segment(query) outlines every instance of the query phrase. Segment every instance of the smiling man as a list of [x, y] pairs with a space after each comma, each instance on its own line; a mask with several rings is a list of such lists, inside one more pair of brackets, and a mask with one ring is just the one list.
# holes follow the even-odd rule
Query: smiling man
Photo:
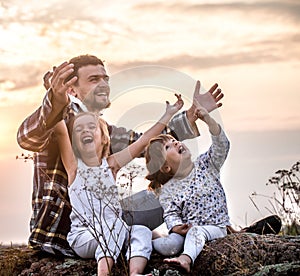
[[66, 79], [65, 82], [67, 82], [77, 77], [76, 81], [70, 86], [69, 92], [83, 102], [89, 111], [99, 112], [106, 108], [110, 107], [110, 102], [109, 97], [110, 93], [109, 78], [104, 67], [104, 65], [101, 60], [99, 62], [95, 59], [89, 56], [85, 56], [85, 60], [80, 56], [74, 58], [70, 60], [70, 64], [74, 64], [73, 71]]
[[[77, 113], [83, 111], [92, 111], [100, 114], [102, 110], [110, 106], [109, 96], [110, 92], [109, 79], [102, 61], [97, 57], [90, 55], [81, 55], [61, 64], [51, 74], [51, 81], [49, 81], [49, 88], [40, 107], [32, 114], [24, 120], [18, 131], [17, 138], [19, 145], [26, 150], [34, 151], [34, 174], [32, 200], [33, 211], [30, 223], [30, 230], [29, 245], [34, 248], [54, 254], [75, 255], [67, 242], [66, 237], [70, 229], [70, 220], [69, 216], [71, 211], [67, 189], [68, 180], [66, 172], [61, 160], [57, 142], [53, 129], [58, 122], [63, 120], [68, 124], [71, 118]], [[182, 140], [194, 137], [198, 135], [192, 108], [175, 116], [166, 130], [176, 137]], [[141, 134], [119, 127], [108, 125], [113, 152], [119, 151], [138, 139]], [[207, 98], [207, 109], [210, 111], [222, 105], [217, 103], [222, 97], [221, 90], [215, 85], [205, 94]], [[196, 87], [194, 96], [200, 96], [199, 92], [200, 84]]]

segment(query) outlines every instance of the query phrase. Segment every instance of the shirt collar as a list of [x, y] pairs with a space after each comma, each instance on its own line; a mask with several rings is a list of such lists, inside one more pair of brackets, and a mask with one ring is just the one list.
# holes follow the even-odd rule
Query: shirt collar
[[71, 102], [76, 104], [79, 105], [80, 109], [84, 112], [88, 112], [88, 111], [87, 107], [83, 104], [81, 100], [76, 97], [72, 95], [68, 95], [70, 99]]
[[[76, 97], [72, 95], [68, 94], [69, 98], [71, 102], [71, 103], [75, 103], [76, 104], [80, 107], [81, 111], [86, 112], [88, 112], [88, 109], [87, 108], [81, 100]], [[98, 115], [101, 116], [104, 114], [100, 111]]]

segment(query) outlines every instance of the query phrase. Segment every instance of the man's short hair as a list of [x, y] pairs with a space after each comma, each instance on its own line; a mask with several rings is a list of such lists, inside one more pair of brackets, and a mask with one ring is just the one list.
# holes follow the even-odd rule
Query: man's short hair
[[[78, 76], [78, 70], [82, 67], [90, 65], [100, 65], [104, 66], [104, 64], [102, 60], [93, 55], [85, 54], [87, 55], [82, 55], [75, 57], [74, 57], [68, 61], [73, 64], [74, 64], [74, 68], [73, 66], [74, 71], [66, 78], [65, 82], [67, 82], [73, 78], [75, 76], [79, 77]], [[76, 86], [78, 83], [78, 78], [77, 81], [75, 83]]]

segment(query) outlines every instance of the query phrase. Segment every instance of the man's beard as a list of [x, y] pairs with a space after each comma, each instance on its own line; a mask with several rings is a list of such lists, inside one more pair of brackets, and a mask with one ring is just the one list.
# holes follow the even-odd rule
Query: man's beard
[[[109, 95], [109, 87], [98, 86], [92, 91], [84, 98], [83, 103], [85, 104], [89, 111], [99, 111], [99, 112], [104, 109], [109, 107], [110, 106], [110, 102], [108, 97]], [[105, 101], [98, 101], [97, 102], [96, 97], [106, 97], [104, 96], [98, 96], [99, 93], [105, 93], [107, 98], [107, 100]]]

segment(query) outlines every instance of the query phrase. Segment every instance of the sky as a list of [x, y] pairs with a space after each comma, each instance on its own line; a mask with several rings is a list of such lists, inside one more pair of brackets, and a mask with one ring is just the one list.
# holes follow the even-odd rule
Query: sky
[[[185, 108], [189, 106], [194, 84], [197, 79], [201, 80], [203, 92], [217, 81], [224, 93], [223, 106], [212, 114], [223, 126], [231, 142], [230, 153], [222, 169], [222, 181], [227, 197], [231, 220], [234, 225], [244, 226], [268, 214], [269, 203], [267, 197], [254, 197], [259, 209], [256, 209], [249, 198], [253, 192], [264, 195], [273, 195], [273, 188], [265, 185], [278, 169], [288, 169], [300, 159], [300, 2], [296, 0], [274, 1], [263, 0], [257, 1], [235, 0], [203, 1], [190, 0], [182, 1], [123, 1], [119, 0], [105, 1], [91, 1], [56, 0], [48, 1], [26, 0], [0, 0], [0, 115], [2, 119], [0, 123], [0, 196], [0, 218], [1, 222], [0, 243], [26, 243], [29, 232], [29, 221], [31, 213], [32, 163], [16, 160], [16, 156], [26, 152], [19, 147], [16, 141], [17, 130], [22, 121], [39, 106], [45, 93], [42, 84], [42, 77], [45, 72], [74, 56], [87, 53], [95, 55], [105, 60], [105, 66], [112, 79], [112, 106], [103, 115], [111, 123], [144, 130], [145, 124], [135, 120], [136, 116], [146, 120], [147, 113], [151, 122], [151, 112], [143, 112], [142, 106], [162, 108], [166, 96], [171, 102], [173, 90], [180, 90], [185, 100]], [[206, 129], [199, 125], [202, 135], [197, 141], [197, 150], [205, 151], [210, 143]], [[116, 91], [117, 84], [126, 87]]]

